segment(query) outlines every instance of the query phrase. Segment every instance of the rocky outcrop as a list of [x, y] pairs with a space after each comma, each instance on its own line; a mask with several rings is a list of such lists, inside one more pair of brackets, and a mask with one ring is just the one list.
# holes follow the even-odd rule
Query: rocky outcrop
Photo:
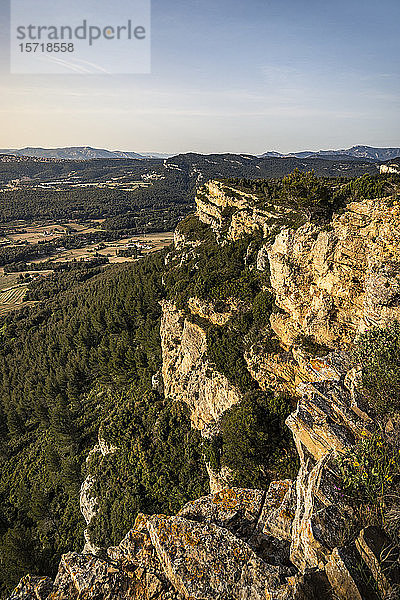
[[357, 334], [373, 326], [383, 326], [400, 315], [400, 281], [398, 276], [400, 229], [400, 207], [398, 203], [389, 204], [384, 199], [350, 203], [342, 214], [334, 216], [328, 228], [324, 228], [308, 223], [295, 230], [286, 228], [279, 233], [268, 250], [272, 286], [276, 295], [276, 303], [283, 310], [282, 314], [275, 314], [271, 324], [281, 341], [290, 348], [298, 335], [312, 336], [316, 341], [333, 348], [351, 343]]
[[214, 325], [224, 326], [235, 312], [242, 310], [247, 306], [244, 303], [234, 298], [229, 298], [221, 305], [217, 307], [216, 303], [195, 297], [188, 299], [188, 308], [192, 315], [196, 315]]
[[329, 580], [339, 600], [347, 600], [347, 598], [353, 598], [357, 600], [377, 600], [381, 598], [396, 600], [400, 597], [400, 578], [399, 549], [380, 527], [370, 526], [360, 532], [354, 543], [344, 547], [334, 549], [326, 566], [326, 572]]
[[[98, 500], [93, 494], [93, 487], [96, 481], [94, 477], [89, 473], [82, 483], [79, 496], [80, 509], [86, 523], [87, 527], [84, 531], [84, 536], [85, 544], [83, 550], [85, 552], [97, 554], [100, 549], [91, 541], [88, 528], [93, 518], [97, 515], [98, 505]], [[115, 452], [119, 449], [109, 444], [99, 435], [98, 438], [98, 442], [95, 446], [89, 453], [86, 459], [86, 467], [90, 467], [91, 460], [96, 459], [96, 456], [104, 457]]]
[[270, 271], [272, 287], [276, 295], [276, 303], [282, 312], [272, 315], [271, 325], [284, 347], [291, 348], [299, 336], [309, 336], [333, 349], [350, 344], [358, 333], [377, 325], [381, 326], [400, 316], [400, 281], [398, 274], [400, 259], [400, 202], [386, 199], [365, 200], [348, 204], [340, 213], [334, 215], [330, 223], [321, 225], [304, 221], [301, 214], [277, 204], [261, 209], [259, 200], [255, 194], [247, 194], [222, 182], [208, 182], [196, 196], [197, 214], [200, 220], [211, 225], [222, 239], [237, 239], [244, 234], [259, 231], [271, 239], [258, 253], [257, 269]]
[[209, 478], [209, 484], [211, 493], [216, 493], [229, 488], [233, 486], [234, 473], [227, 467], [221, 467], [219, 471], [214, 471], [210, 464], [206, 463], [206, 467]]
[[[267, 516], [278, 509], [290, 486], [288, 482], [278, 484], [266, 494], [260, 490], [232, 489], [194, 501], [185, 506], [177, 516], [155, 515], [151, 516], [139, 515], [133, 528], [117, 547], [109, 548], [104, 556], [70, 553], [63, 556], [53, 585], [46, 579], [46, 592], [37, 598], [52, 600], [146, 599], [165, 600], [169, 599], [262, 600], [298, 600], [317, 597], [317, 589], [321, 590], [321, 580], [328, 582], [319, 571], [305, 578], [297, 573], [287, 560], [282, 542], [263, 532], [262, 515]], [[12, 595], [13, 600], [28, 599], [26, 577]], [[306, 596], [305, 589], [316, 594]]]
[[252, 346], [245, 354], [245, 359], [250, 373], [264, 391], [270, 389], [288, 391], [295, 396], [301, 395], [300, 384], [330, 381], [339, 381], [355, 363], [353, 357], [345, 352], [332, 352], [323, 356], [315, 356], [296, 345], [287, 351], [281, 348], [272, 352], [264, 349], [262, 342]]
[[241, 394], [225, 377], [214, 369], [207, 358], [206, 332], [202, 327], [185, 317], [183, 311], [177, 310], [172, 302], [164, 301], [161, 306], [163, 311], [160, 330], [163, 362], [162, 370], [165, 395], [188, 405], [193, 426], [205, 435], [209, 435], [215, 429], [222, 414], [229, 408], [241, 400]]
[[21, 599], [26, 600], [44, 600], [48, 598], [53, 589], [53, 581], [48, 577], [40, 577], [27, 575], [21, 579], [21, 580], [9, 598], [9, 600], [17, 600]]
[[284, 206], [271, 204], [267, 209], [259, 207], [260, 199], [255, 194], [247, 193], [236, 187], [232, 187], [221, 181], [209, 181], [198, 192], [195, 199], [197, 216], [202, 222], [210, 225], [219, 238], [225, 238], [231, 240], [239, 239], [244, 234], [249, 234], [259, 231], [265, 236], [277, 231], [282, 224], [295, 216], [295, 221], [299, 218], [298, 214]]
[[[250, 373], [261, 389], [288, 390], [297, 401], [296, 409], [287, 420], [300, 458], [300, 468], [294, 480], [273, 481], [265, 491], [232, 487], [229, 469], [215, 473], [208, 464], [212, 493], [185, 505], [177, 515], [141, 515], [119, 545], [102, 552], [87, 545], [85, 553], [64, 554], [54, 584], [47, 578], [24, 577], [9, 600], [120, 600], [124, 599], [185, 600], [393, 600], [399, 597], [400, 576], [399, 549], [380, 527], [361, 528], [354, 510], [341, 490], [336, 457], [374, 430], [375, 424], [366, 413], [359, 390], [360, 371], [350, 350], [356, 335], [374, 325], [382, 325], [400, 316], [400, 205], [380, 200], [353, 202], [324, 226], [303, 222], [284, 207], [259, 208], [257, 197], [218, 182], [209, 182], [196, 196], [198, 218], [212, 227], [221, 243], [257, 230], [270, 237], [253, 260], [252, 267], [269, 273], [277, 307], [269, 321], [275, 336], [271, 343], [270, 331], [262, 334], [244, 356]], [[172, 301], [163, 301], [161, 325], [162, 375], [153, 378], [153, 387], [189, 407], [192, 425], [208, 437], [217, 431], [219, 420], [225, 411], [242, 400], [242, 393], [214, 368], [207, 355], [207, 325], [222, 326], [244, 306], [230, 298], [221, 305], [191, 297], [186, 311], [179, 310]], [[81, 508], [88, 524], [95, 514], [97, 501], [92, 495], [93, 480], [88, 476], [81, 489]], [[178, 232], [175, 241], [180, 262], [198, 251]], [[116, 451], [100, 441], [94, 452]], [[293, 226], [281, 226], [290, 216]]]

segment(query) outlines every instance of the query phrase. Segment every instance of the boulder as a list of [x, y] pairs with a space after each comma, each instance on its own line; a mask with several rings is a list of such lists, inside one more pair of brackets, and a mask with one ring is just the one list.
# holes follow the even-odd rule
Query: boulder
[[48, 577], [42, 577], [32, 576], [28, 574], [21, 579], [19, 583], [10, 596], [8, 600], [46, 600], [52, 591], [53, 587], [53, 581]]

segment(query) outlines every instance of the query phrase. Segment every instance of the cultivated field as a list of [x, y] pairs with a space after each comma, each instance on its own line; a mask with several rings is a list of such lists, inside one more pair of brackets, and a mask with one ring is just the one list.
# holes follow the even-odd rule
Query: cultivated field
[[110, 263], [132, 262], [135, 258], [117, 256], [118, 250], [126, 248], [131, 244], [140, 244], [145, 247], [139, 249], [145, 254], [159, 250], [171, 244], [173, 240], [173, 232], [161, 233], [149, 234], [138, 236], [134, 236], [111, 242], [97, 243], [76, 249], [66, 250], [60, 250], [56, 256], [43, 258], [32, 261], [32, 264], [38, 264], [46, 261], [50, 258], [52, 263], [75, 261], [93, 258], [95, 255], [108, 257]]
[[[0, 316], [12, 311], [20, 308], [24, 303], [24, 298], [26, 294], [27, 290], [28, 284], [20, 284], [13, 287], [8, 288], [0, 290]], [[3, 277], [9, 277], [7, 276], [0, 276], [0, 285], [1, 285]], [[24, 304], [30, 304], [29, 302]]]
[[89, 224], [85, 224], [74, 221], [58, 224], [53, 222], [33, 224], [26, 224], [18, 223], [14, 225], [10, 225], [0, 228], [0, 234], [1, 240], [8, 241], [12, 243], [22, 242], [37, 243], [40, 241], [50, 241], [66, 235], [70, 231], [81, 234], [86, 233], [91, 233], [97, 231], [96, 224], [102, 221], [95, 221]]
[[[61, 248], [53, 255], [30, 261], [31, 268], [35, 269], [34, 265], [46, 262], [46, 270], [34, 270], [5, 274], [4, 268], [0, 267], [0, 317], [12, 311], [34, 303], [24, 301], [29, 283], [34, 279], [53, 272], [54, 265], [58, 263], [92, 259], [99, 256], [107, 257], [110, 264], [136, 261], [135, 257], [126, 257], [117, 255], [119, 251], [129, 249], [136, 245], [141, 256], [142, 255], [159, 250], [171, 244], [173, 240], [173, 232], [166, 232], [128, 237], [116, 241], [97, 243], [80, 248], [70, 250]], [[9, 240], [8, 248], [22, 242], [31, 244], [36, 243], [40, 240], [51, 240], [66, 234], [67, 230], [83, 234], [96, 231], [96, 225], [101, 224], [102, 220], [89, 223], [70, 222], [61, 224], [52, 222], [36, 224], [29, 224], [18, 221], [0, 228], [0, 239]]]

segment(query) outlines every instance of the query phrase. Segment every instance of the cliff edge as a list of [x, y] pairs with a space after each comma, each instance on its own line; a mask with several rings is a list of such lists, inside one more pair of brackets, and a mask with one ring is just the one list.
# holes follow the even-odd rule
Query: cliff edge
[[[376, 419], [369, 414], [363, 394], [361, 370], [352, 350], [356, 336], [376, 326], [383, 327], [400, 317], [400, 203], [385, 198], [351, 202], [322, 223], [306, 219], [303, 212], [284, 205], [262, 205], [257, 195], [218, 181], [205, 184], [196, 197], [197, 219], [212, 230], [221, 246], [247, 237], [246, 265], [267, 277], [262, 293], [270, 295], [272, 307], [261, 330], [247, 335], [243, 361], [256, 388], [289, 394], [294, 408], [285, 422], [292, 433], [300, 464], [295, 478], [270, 481], [266, 490], [237, 487], [230, 471], [209, 466], [211, 493], [186, 504], [177, 515], [138, 515], [133, 527], [118, 546], [92, 552], [64, 554], [55, 580], [30, 575], [23, 578], [8, 600], [109, 600], [113, 599], [184, 600], [321, 600], [371, 600], [399, 598], [400, 572], [398, 538], [392, 537], [378, 524], [363, 526], [356, 508], [344, 491], [339, 458], [365, 440], [373, 439], [377, 431]], [[204, 291], [184, 301], [169, 296], [162, 301], [161, 335], [163, 394], [188, 406], [191, 422], [206, 440], [218, 435], [224, 414], [244, 400], [247, 391], [217, 368], [209, 347], [210, 331], [225, 327], [235, 315], [246, 314], [250, 305], [246, 298], [225, 294], [222, 304], [217, 295], [207, 298]], [[166, 273], [192, 260], [194, 270], [202, 239], [180, 227], [175, 236], [176, 247], [166, 259]], [[267, 334], [274, 342], [265, 344]]]

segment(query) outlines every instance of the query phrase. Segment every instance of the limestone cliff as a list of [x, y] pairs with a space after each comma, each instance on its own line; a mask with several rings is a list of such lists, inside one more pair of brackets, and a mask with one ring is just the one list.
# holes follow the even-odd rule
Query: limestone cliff
[[[322, 225], [302, 221], [300, 212], [294, 227], [287, 226], [294, 214], [280, 206], [271, 206], [271, 212], [257, 208], [257, 198], [236, 190], [233, 198], [233, 190], [219, 182], [210, 182], [196, 199], [198, 219], [212, 225], [224, 239], [235, 239], [248, 232], [259, 230], [270, 238], [260, 252], [258, 268], [270, 270], [271, 285], [276, 295], [276, 304], [282, 310], [272, 315], [271, 324], [281, 342], [288, 348], [294, 346], [299, 336], [312, 336], [316, 341], [333, 349], [351, 343], [356, 334], [376, 325], [383, 325], [400, 316], [400, 281], [398, 273], [400, 258], [400, 203], [383, 198], [350, 203]], [[225, 214], [228, 207], [232, 212]]]
[[[166, 301], [161, 304], [163, 310], [160, 329], [163, 360], [163, 366], [162, 370], [165, 395], [188, 405], [190, 410], [192, 425], [206, 434], [212, 430], [225, 410], [241, 400], [241, 394], [226, 378], [214, 369], [207, 359], [207, 352], [206, 333], [202, 327], [183, 315], [183, 311], [177, 310], [173, 303]], [[207, 314], [211, 320], [213, 312], [209, 309]], [[198, 304], [193, 303], [198, 314]], [[222, 312], [221, 319], [225, 318]]]
[[256, 195], [245, 192], [237, 188], [218, 181], [212, 181], [205, 184], [197, 194], [195, 199], [197, 210], [197, 215], [202, 222], [210, 225], [219, 236], [232, 240], [237, 239], [245, 233], [252, 233], [256, 231], [262, 231], [264, 236], [278, 230], [282, 223], [289, 222], [294, 218], [298, 220], [299, 216], [296, 212], [288, 208], [276, 204], [272, 204], [266, 208], [259, 206], [260, 200]]
[[[357, 334], [377, 324], [382, 325], [400, 316], [400, 280], [397, 273], [400, 262], [400, 205], [382, 199], [351, 203], [324, 225], [307, 222], [283, 206], [260, 208], [257, 196], [248, 194], [219, 182], [209, 182], [196, 197], [198, 218], [213, 227], [221, 244], [257, 230], [265, 237], [252, 267], [269, 273], [276, 306], [270, 317], [270, 327], [275, 336], [274, 345], [266, 350], [261, 338], [248, 349], [245, 358], [249, 372], [261, 389], [289, 390], [297, 400], [296, 408], [287, 420], [298, 452], [301, 467], [293, 480], [272, 481], [267, 490], [229, 487], [229, 473], [209, 471], [213, 493], [186, 504], [176, 516], [139, 515], [134, 525], [119, 545], [97, 554], [64, 554], [54, 583], [47, 578], [24, 577], [9, 600], [75, 600], [141, 599], [214, 600], [372, 600], [397, 598], [400, 584], [399, 549], [381, 528], [372, 526], [359, 530], [353, 508], [339, 490], [336, 456], [373, 432], [375, 424], [366, 412], [359, 387], [360, 371], [350, 350]], [[206, 437], [215, 432], [223, 412], [242, 401], [244, 394], [216, 369], [208, 357], [206, 325], [224, 326], [232, 315], [245, 309], [244, 303], [228, 297], [222, 309], [204, 298], [190, 298], [184, 311], [171, 300], [162, 301], [161, 335], [163, 388], [165, 396], [188, 405], [192, 423]], [[185, 261], [185, 252], [196, 252], [196, 245], [179, 232], [175, 240], [179, 261]], [[83, 491], [88, 519], [95, 508], [90, 498], [90, 480]]]

